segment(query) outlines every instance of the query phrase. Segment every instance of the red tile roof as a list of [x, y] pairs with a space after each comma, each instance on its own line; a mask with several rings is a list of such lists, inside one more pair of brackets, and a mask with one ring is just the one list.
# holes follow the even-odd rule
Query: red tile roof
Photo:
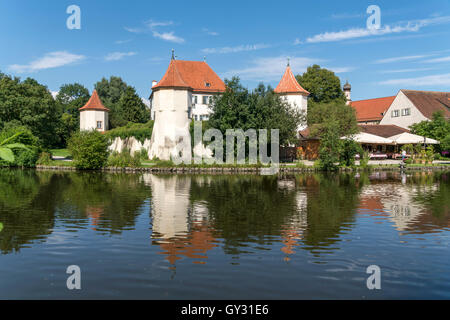
[[310, 93], [303, 88], [301, 86], [298, 82], [293, 74], [291, 69], [288, 65], [283, 76], [281, 80], [275, 89], [274, 92], [279, 94], [284, 93], [298, 93], [306, 95], [310, 95], [308, 94]]
[[361, 132], [363, 132], [379, 136], [386, 138], [392, 137], [392, 136], [407, 132], [411, 132], [408, 130], [395, 125], [378, 125], [380, 124], [372, 125], [364, 125], [360, 124], [358, 126]]
[[206, 62], [200, 61], [185, 61], [172, 59], [166, 73], [158, 84], [152, 87], [152, 91], [159, 88], [175, 88], [179, 87], [192, 89], [195, 92], [224, 92], [226, 88], [224, 83], [220, 78], [210, 67]]
[[80, 111], [89, 110], [109, 111], [111, 111], [103, 105], [100, 99], [96, 90], [94, 90], [92, 94], [92, 95], [88, 101], [83, 107], [79, 109]]
[[439, 111], [443, 111], [445, 118], [450, 118], [450, 92], [419, 91], [413, 90], [401, 90], [415, 106], [423, 115], [429, 119], [431, 119], [434, 112]]
[[364, 121], [378, 121], [382, 119], [384, 114], [390, 106], [394, 100], [396, 96], [387, 97], [371, 99], [355, 101], [351, 101], [351, 105], [356, 111], [357, 117], [357, 121], [361, 122]]

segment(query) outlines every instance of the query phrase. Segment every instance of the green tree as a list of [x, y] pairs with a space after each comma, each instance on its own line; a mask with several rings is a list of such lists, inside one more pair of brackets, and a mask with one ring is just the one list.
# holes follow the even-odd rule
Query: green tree
[[130, 86], [128, 86], [118, 102], [118, 106], [120, 111], [121, 118], [128, 122], [139, 123], [145, 123], [150, 120], [150, 112], [145, 105], [142, 100], [137, 94], [134, 88]]
[[346, 100], [344, 93], [341, 87], [340, 79], [331, 71], [321, 67], [315, 64], [315, 65], [308, 67], [306, 72], [301, 75], [297, 75], [296, 78], [302, 87], [310, 93], [309, 100], [308, 102], [318, 103], [341, 102], [345, 102]]
[[211, 107], [213, 112], [209, 120], [209, 127], [219, 129], [223, 134], [228, 129], [241, 129], [245, 131], [249, 129], [268, 129], [269, 134], [271, 129], [280, 129], [279, 134], [280, 144], [287, 145], [296, 142], [296, 130], [298, 126], [304, 120], [304, 115], [282, 100], [278, 95], [274, 94], [272, 88], [260, 84], [252, 93], [242, 86], [238, 77], [234, 77], [230, 80], [225, 80], [227, 88], [224, 94], [217, 96], [212, 99]]
[[106, 107], [110, 109], [109, 115], [110, 127], [111, 129], [117, 127], [123, 126], [127, 124], [127, 122], [122, 116], [122, 110], [119, 101], [122, 96], [127, 90], [128, 86], [120, 77], [111, 76], [109, 80], [105, 78], [95, 84], [95, 88], [101, 100]]
[[450, 121], [445, 118], [442, 111], [438, 111], [432, 114], [432, 121], [424, 121], [414, 124], [410, 128], [412, 133], [430, 138], [437, 140], [441, 142], [444, 141], [444, 144], [439, 145], [435, 146], [438, 151], [449, 150], [449, 146], [445, 143], [447, 135], [450, 135]]
[[68, 140], [73, 133], [79, 130], [79, 123], [80, 119], [78, 110], [86, 104], [90, 97], [89, 90], [79, 83], [74, 83], [72, 84], [66, 84], [60, 87], [60, 89], [56, 97], [56, 100], [60, 114], [60, 121], [57, 130], [57, 134], [60, 139], [60, 146], [66, 146]]
[[68, 148], [72, 155], [76, 167], [80, 169], [97, 169], [101, 168], [106, 164], [109, 154], [108, 149], [109, 143], [107, 137], [96, 130], [90, 131], [80, 131], [73, 134], [68, 143]]
[[48, 89], [33, 79], [29, 78], [23, 81], [16, 77], [15, 78], [5, 75], [0, 75], [0, 121], [2, 128], [7, 122], [15, 121], [29, 128], [35, 136], [39, 138], [40, 142], [43, 146], [48, 147], [56, 145], [58, 141], [56, 133], [56, 129], [58, 125], [58, 115], [56, 103]]
[[338, 133], [341, 137], [351, 135], [357, 133], [359, 130], [355, 109], [342, 102], [332, 102], [330, 103], [320, 103], [316, 104], [311, 108], [309, 108], [307, 117], [309, 126], [313, 127], [313, 134], [320, 136], [322, 131], [326, 129], [327, 121], [332, 119], [338, 123]]

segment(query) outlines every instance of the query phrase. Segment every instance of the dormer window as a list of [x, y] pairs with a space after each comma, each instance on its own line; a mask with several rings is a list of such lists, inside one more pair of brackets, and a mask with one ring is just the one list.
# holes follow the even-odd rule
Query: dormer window
[[209, 82], [205, 82], [205, 86], [208, 87], [212, 86], [211, 85]]

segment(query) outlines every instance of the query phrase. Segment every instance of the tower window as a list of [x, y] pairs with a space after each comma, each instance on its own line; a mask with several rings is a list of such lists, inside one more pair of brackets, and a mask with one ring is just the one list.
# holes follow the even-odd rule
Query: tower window
[[97, 129], [102, 129], [102, 121], [97, 121]]
[[208, 96], [203, 96], [202, 98], [203, 100], [202, 99], [203, 104], [208, 104]]

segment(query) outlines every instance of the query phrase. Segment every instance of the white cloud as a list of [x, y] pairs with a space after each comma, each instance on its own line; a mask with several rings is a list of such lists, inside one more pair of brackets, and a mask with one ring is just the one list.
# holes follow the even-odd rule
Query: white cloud
[[157, 38], [159, 38], [166, 41], [177, 43], [183, 43], [186, 41], [182, 38], [177, 36], [175, 36], [173, 31], [171, 32], [166, 32], [160, 33], [156, 31], [153, 31], [153, 36]]
[[409, 78], [393, 79], [379, 82], [379, 84], [384, 85], [392, 85], [408, 87], [441, 86], [450, 86], [450, 73], [445, 73], [447, 74], [442, 74], [434, 75], [419, 77]]
[[129, 39], [126, 39], [128, 40], [118, 40], [113, 43], [118, 44], [122, 44], [127, 43], [133, 40]]
[[387, 25], [379, 29], [355, 28], [337, 32], [327, 32], [315, 35], [315, 36], [307, 38], [306, 42], [310, 43], [327, 42], [339, 41], [370, 36], [374, 36], [394, 33], [398, 33], [407, 31], [412, 32], [417, 31], [421, 28], [416, 24], [408, 24], [405, 26], [400, 26], [392, 27]]
[[353, 67], [328, 67], [330, 68], [326, 68], [334, 72], [335, 73], [346, 73], [354, 71], [356, 69]]
[[41, 70], [59, 67], [75, 63], [82, 60], [86, 57], [82, 55], [73, 54], [66, 51], [59, 51], [55, 52], [51, 52], [46, 54], [41, 58], [35, 60], [26, 65], [22, 65], [14, 64], [9, 66], [9, 69], [14, 72], [20, 73], [29, 72], [36, 72]]
[[425, 62], [430, 63], [448, 62], [450, 62], [450, 56], [446, 56], [448, 57], [435, 58], [435, 59], [426, 60]]
[[[225, 73], [224, 76], [229, 78], [236, 75], [244, 79], [262, 81], [271, 81], [280, 80], [285, 70], [288, 57], [284, 56], [278, 57], [259, 58], [254, 61], [251, 66], [241, 69], [237, 69], [231, 70]], [[322, 60], [303, 57], [294, 57], [290, 59], [290, 66], [295, 74], [302, 73], [306, 70], [307, 67], [315, 63], [321, 62]]]
[[144, 27], [138, 28], [133, 28], [125, 27], [125, 31], [126, 30], [133, 33], [147, 33], [151, 32], [154, 37], [167, 41], [171, 42], [180, 43], [184, 43], [185, 41], [184, 39], [175, 35], [174, 31], [168, 32], [161, 32], [157, 31], [157, 28], [162, 27], [170, 26], [174, 24], [172, 21], [159, 21], [149, 20], [144, 23]]
[[386, 74], [393, 73], [401, 73], [414, 72], [427, 71], [435, 69], [433, 68], [409, 68], [411, 69], [406, 69], [388, 70], [383, 70], [378, 72], [381, 73]]
[[218, 36], [219, 34], [219, 33], [212, 31], [208, 30], [210, 29], [204, 28], [203, 27], [202, 31], [207, 34], [213, 36]]
[[123, 59], [123, 58], [128, 56], [132, 56], [136, 55], [136, 52], [112, 52], [114, 53], [109, 53], [105, 58], [106, 61], [117, 61]]
[[245, 51], [253, 51], [271, 47], [269, 46], [271, 45], [261, 44], [257, 44], [253, 45], [242, 45], [234, 47], [211, 48], [207, 48], [200, 50], [204, 53], [209, 54], [213, 54], [217, 53], [221, 54], [234, 53]]
[[381, 59], [374, 62], [378, 64], [387, 63], [398, 62], [405, 61], [421, 59], [427, 57], [431, 56], [429, 55], [410, 55], [412, 56], [407, 56], [395, 57], [383, 59]]
[[53, 99], [55, 99], [59, 92], [60, 91], [51, 91], [50, 89], [51, 96], [52, 94]]
[[335, 32], [326, 32], [315, 35], [306, 39], [306, 42], [311, 43], [328, 42], [339, 41], [358, 38], [396, 33], [411, 32], [417, 32], [423, 27], [433, 25], [445, 24], [450, 22], [450, 16], [444, 16], [440, 17], [436, 17], [411, 21], [404, 23], [400, 23], [394, 26], [386, 25], [378, 29], [356, 28]]

